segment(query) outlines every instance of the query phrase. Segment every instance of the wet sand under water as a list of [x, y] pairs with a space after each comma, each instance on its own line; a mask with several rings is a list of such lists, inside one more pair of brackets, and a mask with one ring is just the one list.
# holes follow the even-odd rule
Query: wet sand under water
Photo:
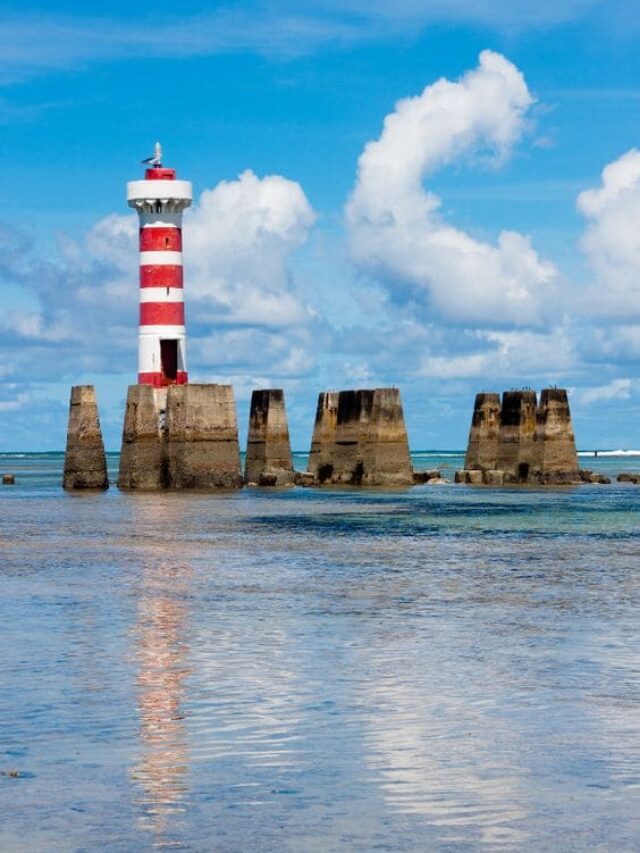
[[549, 490], [425, 486], [397, 492], [247, 490], [223, 495], [130, 494], [66, 495], [58, 488], [59, 461], [25, 461], [18, 485], [0, 492], [0, 851], [194, 849], [199, 850], [637, 850], [640, 843], [640, 642], [637, 628], [640, 597], [640, 487], [620, 486]]

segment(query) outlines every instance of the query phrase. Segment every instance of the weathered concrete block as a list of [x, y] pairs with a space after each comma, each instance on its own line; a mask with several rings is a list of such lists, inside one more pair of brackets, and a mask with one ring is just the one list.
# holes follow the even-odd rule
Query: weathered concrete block
[[94, 386], [73, 386], [71, 390], [67, 438], [63, 478], [63, 487], [68, 490], [89, 489], [108, 489], [108, 480], [105, 451], [101, 430]]
[[376, 486], [404, 486], [413, 484], [413, 475], [401, 400], [399, 390], [385, 389], [345, 391], [320, 393], [308, 467], [319, 483]]
[[302, 472], [296, 471], [294, 474], [294, 481], [295, 485], [306, 487], [317, 485], [316, 478], [312, 472], [306, 471]]
[[502, 470], [492, 469], [488, 469], [483, 472], [483, 482], [485, 485], [496, 486], [500, 486], [504, 484], [504, 473]]
[[284, 395], [283, 391], [279, 389], [253, 390], [251, 401], [244, 479], [246, 483], [254, 483], [258, 485], [282, 486], [293, 485], [294, 475]]
[[220, 488], [240, 488], [243, 483], [240, 460], [235, 402], [232, 387], [227, 385], [205, 384], [170, 385], [167, 395], [166, 428], [166, 454], [168, 470], [168, 483], [170, 488], [210, 490]]
[[527, 390], [503, 392], [500, 416], [500, 425], [496, 463], [495, 468], [504, 471], [506, 482], [527, 482], [535, 456], [534, 451], [534, 438], [536, 429], [537, 403], [536, 392]]
[[499, 394], [482, 392], [476, 395], [465, 461], [465, 470], [476, 469], [484, 470], [496, 467], [499, 434], [500, 430], [500, 415], [501, 407]]
[[432, 481], [433, 480], [442, 479], [440, 470], [421, 470], [419, 471], [413, 470], [413, 482], [415, 485], [424, 484]]
[[578, 472], [579, 465], [567, 393], [565, 389], [551, 388], [542, 390], [539, 407], [537, 411], [532, 464], [532, 470], [544, 476], [561, 472], [566, 475], [570, 472]]
[[623, 483], [625, 482], [635, 484], [640, 484], [640, 473], [624, 472], [619, 474], [616, 478], [617, 482]]
[[469, 470], [463, 469], [455, 472], [454, 478], [454, 482], [459, 484], [478, 485], [483, 485], [483, 472], [479, 470]]
[[337, 417], [339, 392], [332, 391], [319, 394], [308, 465], [308, 470], [319, 483], [330, 481], [333, 471], [334, 460], [333, 456], [336, 439], [337, 427]]
[[118, 488], [125, 489], [156, 490], [168, 486], [168, 474], [164, 443], [160, 422], [160, 415], [166, 399], [166, 392], [147, 385], [132, 385], [128, 390], [124, 422], [118, 482]]

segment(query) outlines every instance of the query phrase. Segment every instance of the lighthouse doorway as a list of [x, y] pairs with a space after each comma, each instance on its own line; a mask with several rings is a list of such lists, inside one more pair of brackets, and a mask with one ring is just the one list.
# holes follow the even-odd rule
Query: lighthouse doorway
[[163, 386], [176, 384], [177, 380], [178, 364], [178, 340], [160, 340], [160, 346], [161, 362], [162, 382]]

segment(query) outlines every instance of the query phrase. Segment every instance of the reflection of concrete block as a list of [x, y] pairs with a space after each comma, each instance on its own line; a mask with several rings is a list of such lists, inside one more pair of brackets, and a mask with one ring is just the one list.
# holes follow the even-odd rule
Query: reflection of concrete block
[[320, 393], [308, 467], [318, 483], [375, 486], [405, 486], [413, 483], [413, 475], [399, 389], [377, 389]]
[[259, 485], [281, 486], [293, 484], [294, 476], [286, 411], [283, 391], [278, 389], [256, 390], [252, 392], [244, 478], [246, 483], [255, 483]]
[[63, 479], [63, 487], [68, 490], [85, 489], [108, 489], [108, 479], [105, 453], [94, 386], [73, 386], [71, 390], [69, 415]]

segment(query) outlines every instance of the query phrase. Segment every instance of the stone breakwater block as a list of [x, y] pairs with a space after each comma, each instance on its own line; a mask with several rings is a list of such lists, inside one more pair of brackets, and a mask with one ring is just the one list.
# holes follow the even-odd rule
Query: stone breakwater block
[[94, 489], [103, 490], [109, 487], [105, 453], [94, 386], [73, 386], [71, 390], [68, 426], [63, 478], [63, 487], [68, 490]]
[[332, 391], [319, 393], [308, 465], [308, 471], [316, 482], [320, 482], [319, 473], [322, 475], [323, 481], [328, 479], [333, 469], [333, 452], [336, 441], [338, 404], [339, 392]]
[[500, 429], [500, 418], [501, 406], [499, 394], [482, 392], [476, 395], [465, 460], [465, 470], [474, 469], [488, 469], [496, 466], [498, 444]]
[[246, 483], [267, 486], [287, 486], [294, 484], [294, 473], [284, 396], [284, 392], [278, 388], [252, 391], [244, 478]]
[[296, 471], [294, 474], [294, 481], [295, 485], [300, 486], [307, 487], [317, 485], [317, 481], [313, 473], [308, 471], [300, 472]]
[[2, 484], [5, 485], [14, 485], [15, 483], [15, 475], [11, 474], [4, 474], [2, 477]]
[[504, 483], [504, 472], [496, 469], [488, 469], [483, 472], [483, 481], [485, 485], [492, 486], [502, 486]]
[[369, 486], [408, 486], [414, 482], [400, 393], [397, 388], [353, 390], [320, 394], [308, 466], [309, 470], [320, 484], [343, 484]]
[[623, 483], [640, 484], [640, 473], [634, 473], [631, 472], [627, 473], [622, 473], [617, 476], [617, 482]]
[[534, 457], [534, 439], [536, 428], [537, 406], [537, 398], [535, 391], [520, 390], [503, 392], [500, 416], [500, 426], [496, 461], [495, 468], [504, 471], [506, 482], [527, 482]]
[[118, 482], [118, 488], [125, 489], [155, 490], [168, 486], [168, 476], [164, 445], [160, 427], [160, 404], [159, 393], [153, 387], [145, 385], [132, 385], [128, 390], [124, 422]]
[[413, 470], [413, 484], [418, 485], [428, 483], [433, 480], [442, 479], [440, 471], [434, 470], [425, 470], [419, 471]]
[[534, 439], [534, 450], [531, 469], [544, 475], [560, 472], [566, 474], [580, 471], [567, 393], [565, 389], [551, 388], [542, 390], [536, 417], [536, 425]]
[[[603, 474], [586, 469], [581, 469], [579, 472], [579, 478], [577, 482], [580, 482], [590, 484], [606, 485], [611, 483], [611, 479]], [[576, 482], [574, 479], [571, 484]]]
[[483, 472], [479, 470], [467, 470], [463, 469], [455, 472], [454, 478], [454, 482], [459, 484], [476, 485], [483, 485]]
[[181, 489], [213, 490], [220, 488], [239, 488], [243, 485], [238, 440], [237, 420], [233, 388], [228, 385], [205, 384], [170, 385], [167, 395], [166, 424], [166, 450], [169, 488]]

